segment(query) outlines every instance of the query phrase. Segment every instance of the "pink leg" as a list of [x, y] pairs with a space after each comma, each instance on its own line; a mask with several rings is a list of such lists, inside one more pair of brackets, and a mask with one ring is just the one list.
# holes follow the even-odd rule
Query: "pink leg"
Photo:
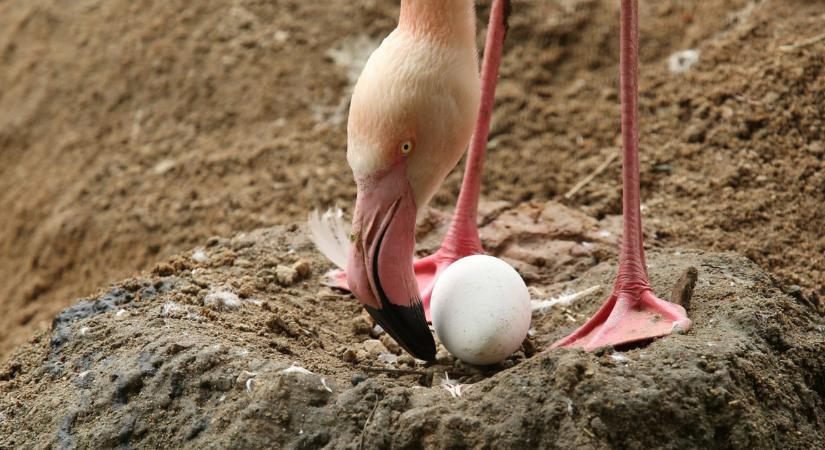
[[668, 335], [675, 329], [687, 330], [692, 324], [681, 306], [657, 298], [650, 287], [646, 270], [641, 229], [638, 144], [639, 140], [637, 95], [638, 49], [638, 0], [621, 0], [621, 51], [620, 56], [621, 78], [623, 163], [623, 241], [620, 254], [619, 269], [613, 292], [599, 310], [583, 325], [568, 336], [554, 343], [552, 347], [580, 347], [588, 351], [607, 345], [617, 345], [641, 341]]
[[[470, 142], [464, 177], [455, 212], [448, 231], [439, 249], [433, 254], [415, 261], [414, 268], [427, 320], [430, 320], [429, 305], [434, 283], [438, 276], [453, 262], [466, 256], [484, 253], [480, 240], [476, 223], [480, 190], [481, 175], [484, 163], [495, 92], [506, 29], [506, 18], [510, 0], [493, 0], [481, 72], [481, 95], [479, 112], [474, 132]], [[335, 286], [347, 289], [346, 274], [342, 271], [335, 271], [329, 275]]]

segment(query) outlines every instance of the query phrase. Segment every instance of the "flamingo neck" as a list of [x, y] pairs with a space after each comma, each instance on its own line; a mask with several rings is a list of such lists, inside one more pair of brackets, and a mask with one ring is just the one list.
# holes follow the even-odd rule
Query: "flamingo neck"
[[416, 36], [425, 37], [446, 43], [453, 43], [457, 41], [463, 43], [475, 43], [475, 23], [474, 0], [402, 0], [399, 21], [399, 30], [409, 32]]

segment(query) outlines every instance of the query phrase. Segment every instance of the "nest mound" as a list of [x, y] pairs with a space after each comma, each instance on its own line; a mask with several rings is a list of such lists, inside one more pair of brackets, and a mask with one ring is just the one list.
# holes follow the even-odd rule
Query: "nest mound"
[[[329, 265], [317, 255], [299, 227], [279, 227], [208, 241], [204, 249], [171, 258], [143, 276], [119, 282], [100, 295], [82, 300], [57, 316], [51, 329], [22, 347], [0, 372], [0, 447], [110, 447], [359, 448], [616, 448], [741, 448], [815, 448], [825, 441], [825, 323], [798, 291], [787, 292], [751, 261], [735, 255], [674, 249], [652, 251], [648, 258], [654, 289], [667, 299], [669, 292], [686, 304], [695, 323], [693, 330], [630, 349], [603, 348], [593, 354], [574, 350], [542, 351], [595, 311], [612, 286], [613, 217], [600, 221], [553, 202], [517, 206], [484, 205], [483, 245], [520, 268], [537, 298], [596, 287], [576, 302], [534, 313], [533, 333], [518, 352], [497, 366], [479, 368], [461, 364], [442, 351], [432, 366], [402, 355], [396, 344], [376, 330], [352, 297], [321, 285]], [[434, 241], [445, 222], [433, 211], [420, 229], [422, 242]], [[683, 278], [689, 273], [699, 273], [693, 291]], [[559, 259], [540, 259], [552, 248]], [[575, 277], [561, 267], [576, 267]]]

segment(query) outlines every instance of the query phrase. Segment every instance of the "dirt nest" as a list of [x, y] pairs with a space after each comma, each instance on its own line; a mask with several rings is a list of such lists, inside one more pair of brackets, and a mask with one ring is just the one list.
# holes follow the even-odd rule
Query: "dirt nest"
[[[592, 314], [609, 291], [614, 274], [615, 216], [600, 221], [554, 202], [516, 206], [485, 204], [482, 233], [485, 247], [516, 265], [529, 281], [535, 299], [597, 287], [586, 296], [566, 306], [535, 312], [531, 335], [517, 353], [499, 365], [479, 368], [457, 362], [441, 349], [436, 364], [428, 365], [403, 355], [393, 341], [377, 331], [351, 296], [323, 286], [323, 274], [331, 267], [313, 249], [300, 226], [272, 228], [206, 242], [203, 247], [154, 266], [151, 272], [116, 284], [58, 314], [50, 331], [37, 335], [0, 370], [0, 447], [51, 447], [320, 448], [652, 448], [815, 448], [825, 441], [825, 323], [799, 291], [785, 292], [773, 277], [742, 256], [677, 249], [657, 250], [648, 255], [653, 286], [661, 296], [678, 298], [688, 309], [695, 325], [689, 332], [628, 349], [603, 348], [591, 354], [573, 350], [541, 351]], [[443, 226], [442, 215], [432, 210], [421, 228], [421, 241], [434, 242]], [[699, 273], [693, 290], [684, 279], [690, 272]], [[539, 259], [552, 248], [558, 258]]]
[[[38, 330], [47, 329], [54, 315], [80, 297], [216, 236], [298, 222], [313, 208], [337, 204], [349, 212], [355, 193], [344, 157], [346, 109], [350, 86], [366, 55], [396, 23], [398, 0], [261, 2], [253, 0], [168, 1], [164, 2], [13, 0], [0, 5], [0, 217], [0, 359]], [[815, 304], [825, 298], [825, 162], [823, 42], [815, 40], [825, 9], [818, 1], [666, 0], [641, 3], [642, 176], [645, 213], [653, 231], [650, 244], [736, 252], [750, 258]], [[620, 212], [618, 143], [619, 128], [617, 85], [618, 3], [611, 0], [517, 0], [514, 6], [492, 132], [484, 189], [486, 198], [514, 202], [554, 199], [601, 218]], [[698, 50], [699, 62], [681, 74], [668, 69], [669, 56], [684, 49]], [[448, 209], [456, 197], [461, 171], [454, 172], [435, 199], [435, 206]], [[573, 195], [564, 195], [593, 172], [596, 177]], [[489, 1], [479, 1], [478, 21], [485, 24]]]

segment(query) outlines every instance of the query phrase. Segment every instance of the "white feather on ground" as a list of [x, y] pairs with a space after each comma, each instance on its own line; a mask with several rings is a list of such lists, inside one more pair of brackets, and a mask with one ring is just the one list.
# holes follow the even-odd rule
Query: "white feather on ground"
[[319, 251], [339, 268], [345, 270], [347, 258], [349, 253], [350, 243], [348, 236], [349, 234], [349, 228], [343, 219], [343, 212], [339, 207], [334, 210], [329, 209], [322, 215], [317, 209], [310, 212], [308, 219], [309, 232], [309, 237]]
[[542, 301], [532, 300], [532, 309], [534, 313], [536, 312], [543, 313], [553, 306], [568, 306], [576, 300], [596, 291], [601, 287], [597, 285], [579, 292], [572, 293], [566, 292], [554, 298]]

